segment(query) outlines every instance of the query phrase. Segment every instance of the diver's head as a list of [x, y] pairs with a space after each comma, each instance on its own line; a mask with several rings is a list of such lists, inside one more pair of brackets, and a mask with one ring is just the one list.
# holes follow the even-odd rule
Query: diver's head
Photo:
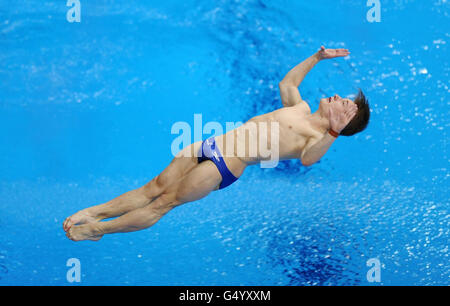
[[353, 103], [357, 105], [358, 109], [354, 117], [340, 133], [340, 135], [346, 136], [350, 136], [360, 132], [364, 130], [367, 126], [370, 118], [370, 110], [369, 106], [368, 101], [360, 89], [357, 96], [354, 100], [343, 98], [336, 94], [335, 96], [321, 99], [319, 105], [319, 110], [322, 114], [328, 118], [329, 114], [329, 109], [332, 108], [334, 113], [343, 112], [347, 103]]

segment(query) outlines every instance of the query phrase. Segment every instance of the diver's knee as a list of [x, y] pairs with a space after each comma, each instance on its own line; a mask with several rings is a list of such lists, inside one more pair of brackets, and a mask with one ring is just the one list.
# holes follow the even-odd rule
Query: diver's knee
[[177, 200], [176, 195], [175, 193], [171, 192], [167, 193], [164, 193], [160, 195], [156, 201], [151, 204], [153, 208], [163, 210], [170, 209], [176, 206], [179, 201]]
[[166, 182], [162, 177], [161, 179], [161, 175], [158, 175], [142, 187], [142, 191], [145, 196], [149, 198], [153, 198], [161, 194], [164, 190]]

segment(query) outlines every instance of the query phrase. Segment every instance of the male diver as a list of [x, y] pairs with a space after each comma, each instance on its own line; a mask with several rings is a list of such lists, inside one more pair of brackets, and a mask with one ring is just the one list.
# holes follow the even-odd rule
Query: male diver
[[[312, 114], [309, 106], [302, 98], [298, 90], [300, 84], [308, 72], [321, 60], [347, 56], [350, 52], [346, 49], [326, 49], [322, 46], [319, 51], [290, 70], [279, 84], [280, 93], [283, 107], [272, 112], [254, 117], [239, 127], [222, 135], [193, 143], [179, 152], [166, 169], [142, 187], [130, 191], [106, 203], [84, 209], [64, 220], [63, 227], [68, 238], [74, 241], [87, 240], [99, 240], [106, 234], [137, 231], [150, 227], [172, 209], [182, 204], [198, 200], [215, 190], [225, 188], [237, 180], [243, 173], [247, 166], [263, 162], [265, 158], [258, 150], [255, 154], [248, 154], [252, 149], [248, 137], [244, 137], [247, 125], [278, 122], [278, 135], [274, 138], [272, 133], [262, 129], [256, 129], [256, 138], [267, 143], [278, 140], [279, 160], [300, 159], [303, 166], [309, 166], [319, 161], [339, 135], [350, 136], [364, 130], [369, 122], [370, 113], [369, 104], [361, 90], [354, 100], [343, 98], [338, 95], [320, 100], [318, 110]], [[101, 220], [118, 217], [108, 221]]]

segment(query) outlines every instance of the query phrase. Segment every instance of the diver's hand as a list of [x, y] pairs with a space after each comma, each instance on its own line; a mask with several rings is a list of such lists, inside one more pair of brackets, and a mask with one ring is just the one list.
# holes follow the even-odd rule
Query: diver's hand
[[334, 131], [338, 133], [340, 133], [354, 117], [358, 109], [357, 105], [353, 103], [350, 104], [350, 103], [345, 106], [344, 107], [344, 111], [336, 112], [331, 106], [329, 109], [329, 116], [330, 128]]
[[321, 48], [318, 52], [319, 58], [321, 60], [325, 59], [329, 59], [339, 57], [344, 57], [349, 55], [351, 53], [347, 50], [349, 49], [325, 49], [324, 45], [323, 47], [322, 45]]

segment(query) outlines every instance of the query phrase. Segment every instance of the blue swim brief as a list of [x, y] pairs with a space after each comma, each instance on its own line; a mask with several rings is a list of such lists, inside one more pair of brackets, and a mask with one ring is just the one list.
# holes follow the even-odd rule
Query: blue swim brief
[[208, 160], [212, 161], [218, 169], [222, 177], [222, 181], [219, 187], [220, 190], [230, 185], [235, 182], [238, 178], [235, 177], [228, 168], [220, 152], [218, 147], [216, 145], [214, 137], [212, 137], [207, 139], [203, 142], [199, 151], [198, 158], [198, 163]]

